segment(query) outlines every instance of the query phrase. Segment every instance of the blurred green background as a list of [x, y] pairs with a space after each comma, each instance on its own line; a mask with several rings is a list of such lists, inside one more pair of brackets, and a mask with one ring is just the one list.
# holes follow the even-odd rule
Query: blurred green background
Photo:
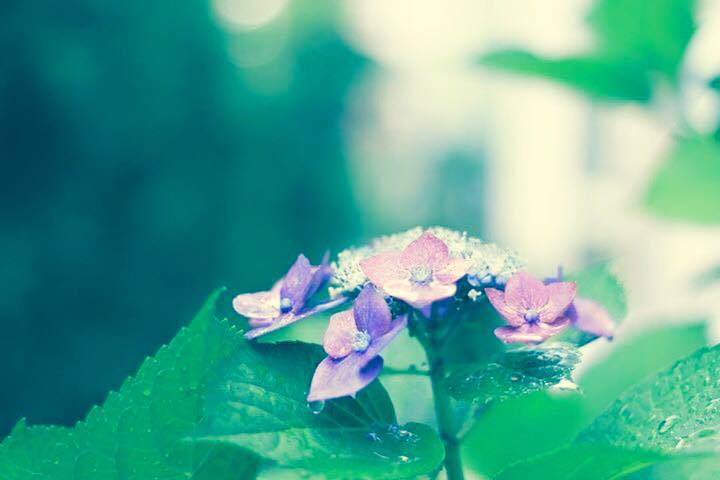
[[[490, 474], [522, 456], [547, 451], [569, 439], [624, 388], [709, 341], [720, 339], [720, 268], [720, 107], [719, 84], [720, 1], [664, 0], [651, 9], [644, 0], [557, 0], [550, 9], [542, 0], [415, 2], [396, 0], [216, 0], [184, 2], [6, 0], [0, 4], [0, 321], [0, 437], [22, 416], [32, 423], [73, 424], [178, 331], [214, 287], [227, 284], [230, 293], [267, 289], [301, 251], [315, 259], [375, 235], [418, 225], [442, 224], [518, 248], [534, 271], [552, 273], [559, 262], [571, 269], [599, 257], [615, 259], [629, 292], [630, 314], [612, 345], [602, 341], [588, 348], [579, 383], [587, 396], [536, 395], [492, 408], [468, 437], [468, 465]], [[404, 422], [431, 416], [415, 399], [427, 385], [391, 376], [386, 381]], [[401, 366], [415, 347], [405, 338], [388, 353], [388, 364]], [[286, 333], [312, 341], [321, 334], [323, 318]], [[512, 425], [503, 437], [490, 437], [499, 425]], [[517, 437], [532, 449], [516, 450]]]
[[[13, 0], [0, 4], [0, 156], [2, 160], [0, 246], [0, 376], [0, 434], [4, 435], [22, 415], [31, 422], [71, 424], [108, 393], [185, 323], [211, 290], [222, 283], [236, 291], [265, 288], [301, 251], [317, 259], [327, 247], [334, 250], [357, 238], [363, 227], [351, 195], [340, 130], [344, 97], [350, 84], [366, 62], [346, 47], [334, 29], [332, 2], [295, 1], [270, 31], [250, 30], [231, 37], [222, 30], [206, 2], [130, 2]], [[244, 68], [232, 62], [227, 49], [244, 48], [250, 57], [270, 42], [281, 42], [280, 53], [258, 67]]]

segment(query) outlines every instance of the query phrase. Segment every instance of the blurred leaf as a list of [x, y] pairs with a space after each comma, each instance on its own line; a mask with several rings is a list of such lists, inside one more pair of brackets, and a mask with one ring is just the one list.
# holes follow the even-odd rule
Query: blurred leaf
[[537, 477], [538, 472], [542, 472], [542, 478], [557, 480], [599, 480], [618, 479], [664, 459], [663, 455], [648, 451], [619, 449], [621, 448], [596, 445], [573, 445], [542, 456], [538, 457], [510, 466], [494, 479], [499, 480], [524, 480]]
[[471, 366], [464, 366], [451, 373], [446, 380], [447, 387], [451, 395], [458, 400], [470, 401], [480, 404], [486, 404], [493, 401], [503, 401], [509, 398], [519, 396], [546, 389], [564, 380], [569, 380], [572, 371], [580, 358], [580, 353], [574, 346], [562, 344], [546, 344], [532, 347], [525, 347], [503, 353], [493, 358], [492, 362]]
[[614, 320], [618, 323], [622, 322], [627, 314], [626, 292], [624, 286], [612, 271], [608, 263], [599, 263], [574, 273], [570, 273], [565, 280], [569, 281], [573, 281], [577, 283], [577, 295], [591, 299], [601, 304], [608, 312]]
[[[608, 312], [617, 326], [623, 321], [627, 314], [626, 294], [624, 286], [611, 270], [609, 263], [598, 263], [582, 270], [568, 275], [564, 280], [577, 282], [577, 296], [591, 299], [601, 304]], [[578, 346], [582, 346], [596, 339], [596, 336], [573, 328], [568, 328], [552, 339], [552, 341], [566, 342]]]
[[580, 56], [553, 59], [540, 57], [530, 52], [511, 50], [495, 52], [483, 57], [483, 63], [488, 66], [522, 74], [542, 77], [557, 81], [598, 100], [648, 102], [652, 95], [654, 74], [662, 75], [673, 85], [677, 85], [677, 73], [686, 48], [695, 30], [694, 13], [694, 0], [660, 0], [652, 3], [652, 8], [645, 0], [599, 0], [587, 19], [596, 36], [596, 49]]
[[709, 286], [719, 281], [720, 281], [720, 265], [716, 265], [701, 273], [694, 279], [693, 284], [698, 288], [704, 288]]
[[189, 327], [182, 329], [170, 344], [160, 349], [154, 358], [148, 358], [140, 368], [136, 376], [127, 380], [117, 393], [111, 393], [102, 407], [95, 407], [83, 421], [70, 430], [51, 427], [25, 427], [22, 422], [0, 446], [0, 477], [6, 480], [35, 478], [100, 480], [121, 478], [142, 480], [150, 478], [185, 479], [194, 472], [197, 479], [208, 479], [219, 472], [233, 473], [228, 478], [254, 478], [257, 467], [257, 457], [247, 451], [188, 446], [180, 439], [194, 433], [201, 418], [207, 378], [217, 362], [235, 349], [244, 339], [233, 327], [214, 318], [215, 302], [222, 291], [218, 290], [208, 300]]
[[[619, 344], [606, 358], [591, 367], [578, 380], [582, 394], [550, 395], [542, 391], [522, 397], [510, 399], [500, 404], [491, 406], [476, 422], [464, 443], [464, 450], [468, 465], [480, 472], [492, 476], [509, 465], [562, 447], [574, 439], [577, 434], [615, 400], [626, 389], [649, 375], [671, 366], [673, 362], [706, 345], [703, 323], [668, 327], [653, 331], [645, 332]], [[520, 450], [518, 444], [524, 445]]]
[[482, 59], [482, 63], [491, 67], [522, 74], [555, 80], [599, 100], [618, 100], [646, 102], [651, 98], [651, 87], [650, 80], [646, 73], [632, 64], [597, 57], [576, 57], [553, 59], [540, 57], [526, 51], [508, 50], [491, 53]]
[[650, 211], [662, 217], [705, 224], [720, 224], [720, 143], [711, 138], [696, 137], [679, 140], [652, 180], [645, 197], [645, 204]]
[[201, 444], [232, 445], [249, 449], [283, 467], [297, 468], [325, 478], [412, 478], [433, 471], [443, 459], [444, 449], [440, 440], [430, 427], [412, 423], [401, 427], [394, 424], [395, 415], [387, 395], [378, 382], [363, 390], [355, 399], [348, 397], [327, 402], [321, 410], [312, 410], [305, 400], [314, 368], [324, 355], [321, 347], [295, 342], [243, 346], [228, 360], [208, 395], [206, 411], [208, 416], [202, 433], [194, 439]]
[[712, 348], [704, 348], [678, 362], [670, 369], [631, 389], [614, 402], [612, 406], [579, 435], [577, 442], [606, 444], [626, 448], [644, 448], [674, 453], [685, 450], [699, 451], [716, 450], [720, 437], [720, 345]]
[[588, 22], [596, 34], [599, 50], [616, 59], [624, 59], [648, 71], [662, 74], [672, 82], [676, 82], [678, 69], [687, 46], [696, 28], [694, 18], [695, 0], [655, 0], [651, 4], [643, 0], [600, 0], [595, 5], [588, 18]]
[[643, 470], [627, 478], [634, 480], [717, 480], [720, 469], [720, 457], [715, 456], [708, 458], [699, 458], [679, 459], [659, 464]]
[[720, 76], [717, 76], [710, 80], [710, 82], [708, 84], [710, 88], [720, 91]]

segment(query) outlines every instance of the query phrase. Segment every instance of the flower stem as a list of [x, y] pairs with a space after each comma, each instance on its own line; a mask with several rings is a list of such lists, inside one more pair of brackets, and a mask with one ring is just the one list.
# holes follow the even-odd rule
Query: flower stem
[[434, 403], [434, 407], [440, 435], [445, 447], [445, 457], [444, 464], [448, 480], [463, 480], [464, 478], [460, 449], [455, 422], [454, 413], [445, 384], [445, 378], [446, 374], [443, 359], [437, 354], [441, 343], [435, 331], [431, 327], [425, 337], [421, 339], [421, 343], [424, 348], [430, 368], [430, 377]]

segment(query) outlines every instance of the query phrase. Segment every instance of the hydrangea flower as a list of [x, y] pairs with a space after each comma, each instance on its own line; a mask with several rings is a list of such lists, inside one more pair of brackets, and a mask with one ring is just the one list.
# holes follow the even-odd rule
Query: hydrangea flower
[[383, 365], [383, 361], [379, 354], [397, 335], [407, 325], [407, 318], [403, 315], [393, 321], [390, 309], [381, 293], [374, 286], [367, 284], [353, 303], [353, 308], [333, 315], [323, 339], [323, 345], [328, 356], [317, 367], [312, 380], [307, 400], [311, 402], [353, 395], [373, 381], [378, 376]]
[[448, 298], [456, 293], [456, 282], [465, 275], [470, 264], [470, 260], [450, 257], [448, 246], [432, 233], [426, 232], [407, 246], [404, 250], [383, 252], [360, 261], [361, 268], [373, 284], [380, 288], [390, 296], [403, 300], [415, 308], [424, 309], [436, 301]]
[[385, 252], [395, 252], [403, 250], [425, 233], [429, 233], [440, 239], [447, 245], [450, 257], [469, 260], [468, 281], [482, 287], [498, 286], [523, 268], [523, 263], [515, 252], [481, 240], [464, 233], [441, 227], [422, 228], [418, 227], [400, 233], [379, 237], [363, 247], [347, 249], [341, 252], [333, 266], [334, 273], [329, 295], [333, 297], [344, 294], [355, 294], [369, 279], [360, 266], [364, 259]]
[[506, 343], [520, 342], [525, 343], [539, 343], [558, 333], [570, 324], [570, 318], [565, 314], [574, 299], [576, 292], [576, 286], [574, 282], [556, 282], [547, 285], [526, 272], [520, 272], [509, 279], [504, 291], [486, 287], [485, 292], [491, 303], [509, 325], [495, 329], [495, 335], [501, 340]]
[[252, 339], [286, 326], [311, 315], [334, 307], [344, 302], [345, 298], [341, 297], [308, 309], [308, 300], [323, 286], [327, 283], [332, 273], [328, 260], [327, 253], [319, 266], [312, 266], [307, 258], [301, 254], [290, 268], [285, 276], [274, 285], [271, 290], [267, 291], [238, 295], [233, 300], [233, 307], [240, 314], [249, 318], [249, 322], [253, 329], [246, 333], [247, 338]]

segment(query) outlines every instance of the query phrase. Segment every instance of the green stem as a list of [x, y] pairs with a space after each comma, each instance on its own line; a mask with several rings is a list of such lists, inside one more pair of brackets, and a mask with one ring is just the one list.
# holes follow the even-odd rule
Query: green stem
[[454, 412], [445, 385], [445, 367], [442, 359], [437, 353], [439, 349], [441, 342], [434, 330], [430, 329], [425, 337], [421, 339], [421, 343], [425, 350], [430, 368], [430, 378], [434, 402], [434, 406], [439, 433], [445, 447], [445, 459], [444, 464], [448, 480], [463, 480], [464, 478], [460, 449], [455, 423]]

